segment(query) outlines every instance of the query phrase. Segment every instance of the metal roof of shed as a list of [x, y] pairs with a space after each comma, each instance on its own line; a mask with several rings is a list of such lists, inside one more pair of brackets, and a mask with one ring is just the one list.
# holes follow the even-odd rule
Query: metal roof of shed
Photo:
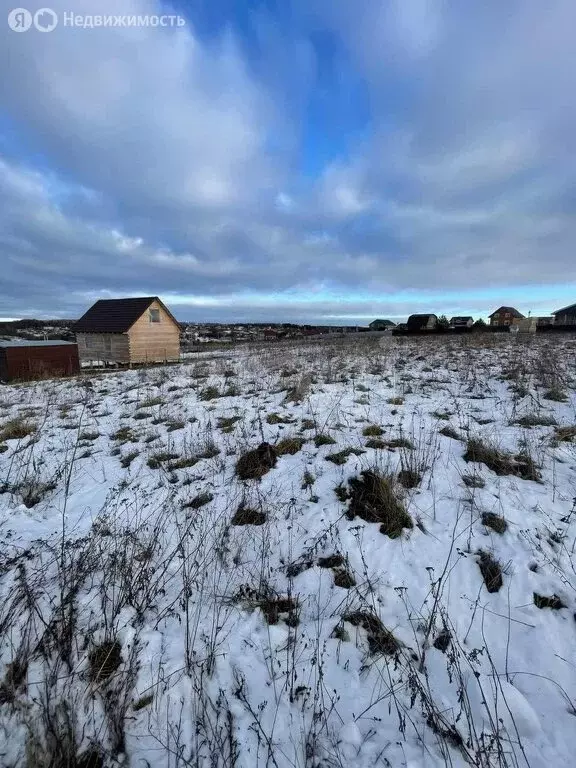
[[66, 346], [64, 345], [76, 346], [76, 343], [62, 340], [25, 340], [16, 339], [14, 340], [0, 340], [0, 347], [6, 348], [23, 347], [33, 347], [56, 346]]

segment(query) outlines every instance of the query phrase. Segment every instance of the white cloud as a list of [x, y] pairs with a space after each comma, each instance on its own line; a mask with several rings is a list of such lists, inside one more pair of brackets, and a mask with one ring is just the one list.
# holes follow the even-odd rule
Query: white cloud
[[[273, 178], [262, 151], [272, 112], [265, 96], [249, 76], [231, 35], [210, 46], [200, 44], [190, 25], [180, 28], [79, 29], [61, 26], [48, 35], [6, 35], [5, 44], [0, 47], [0, 66], [7, 72], [10, 61], [19, 61], [18, 77], [2, 78], [1, 93], [15, 118], [23, 120], [32, 134], [40, 135], [63, 168], [82, 176], [90, 185], [129, 199], [165, 204], [221, 206], [242, 199], [271, 184]], [[155, 0], [102, 0], [96, 9], [99, 14], [147, 15], [161, 11]], [[92, 0], [77, 0], [73, 8], [75, 14], [92, 14], [96, 10]], [[62, 14], [71, 5], [63, 0], [55, 0], [52, 7]]]

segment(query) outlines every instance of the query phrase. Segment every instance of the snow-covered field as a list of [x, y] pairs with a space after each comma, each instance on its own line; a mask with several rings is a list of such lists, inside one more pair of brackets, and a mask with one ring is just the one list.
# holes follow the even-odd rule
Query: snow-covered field
[[13, 767], [100, 766], [274, 766], [381, 766], [419, 768], [450, 765], [572, 767], [576, 756], [576, 339], [479, 335], [454, 339], [354, 338], [229, 350], [175, 366], [0, 388], [0, 765]]

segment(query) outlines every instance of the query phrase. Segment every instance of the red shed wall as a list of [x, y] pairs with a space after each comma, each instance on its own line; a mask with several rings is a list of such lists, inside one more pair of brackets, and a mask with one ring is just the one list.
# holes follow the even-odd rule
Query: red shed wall
[[19, 379], [23, 380], [30, 379], [46, 378], [77, 374], [80, 370], [77, 345], [51, 345], [36, 347], [32, 346], [16, 347], [5, 347], [0, 351], [4, 354], [6, 371], [3, 377], [9, 380]]

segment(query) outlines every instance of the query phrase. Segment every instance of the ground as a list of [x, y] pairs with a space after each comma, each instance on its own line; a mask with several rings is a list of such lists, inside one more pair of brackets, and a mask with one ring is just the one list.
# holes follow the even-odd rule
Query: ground
[[361, 338], [327, 339], [200, 355], [184, 365], [0, 387], [0, 764], [4, 766], [243, 766], [382, 766], [418, 768], [441, 766], [572, 766], [576, 742], [576, 339], [480, 335], [463, 338]]

